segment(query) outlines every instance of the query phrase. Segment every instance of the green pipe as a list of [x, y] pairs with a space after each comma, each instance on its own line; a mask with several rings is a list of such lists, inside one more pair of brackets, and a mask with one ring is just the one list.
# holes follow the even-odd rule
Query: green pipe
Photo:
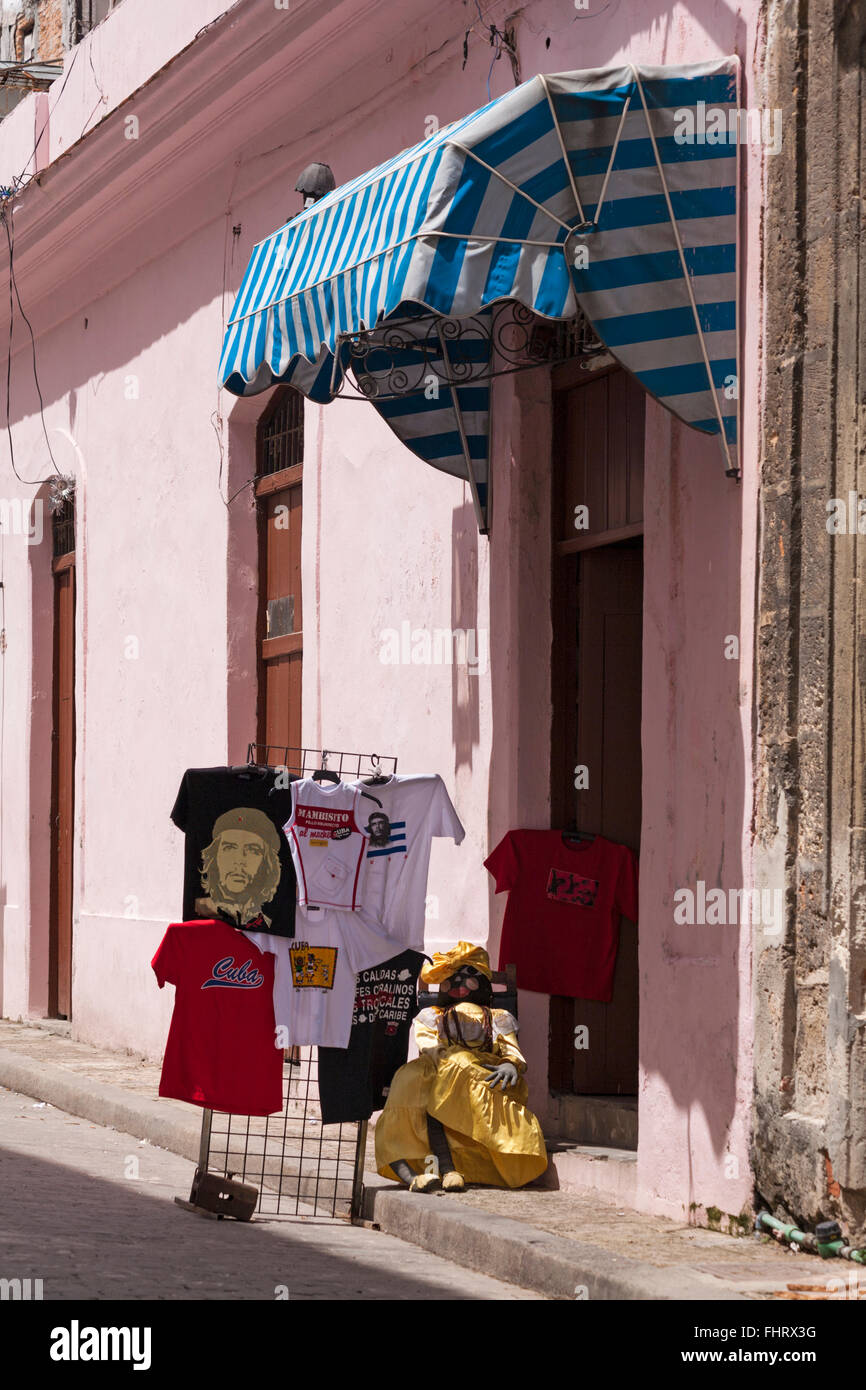
[[801, 1231], [793, 1225], [787, 1224], [775, 1218], [764, 1210], [756, 1218], [756, 1230], [768, 1229], [780, 1238], [805, 1250], [817, 1254], [822, 1258], [842, 1257], [866, 1266], [866, 1249], [853, 1249], [840, 1237], [828, 1241], [819, 1239], [815, 1234]]

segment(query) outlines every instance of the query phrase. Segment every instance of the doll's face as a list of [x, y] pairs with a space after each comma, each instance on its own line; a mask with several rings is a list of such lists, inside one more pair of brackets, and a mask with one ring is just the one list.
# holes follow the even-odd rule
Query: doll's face
[[439, 998], [442, 1005], [453, 1004], [466, 1001], [483, 1005], [488, 1004], [492, 996], [492, 987], [488, 978], [472, 966], [466, 965], [460, 967], [448, 977], [439, 983]]

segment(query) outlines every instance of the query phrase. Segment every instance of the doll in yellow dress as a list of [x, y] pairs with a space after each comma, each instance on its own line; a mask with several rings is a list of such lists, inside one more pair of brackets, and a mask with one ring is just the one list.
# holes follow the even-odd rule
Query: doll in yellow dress
[[419, 1057], [401, 1067], [394, 1077], [375, 1135], [377, 1171], [383, 1176], [397, 1179], [415, 1191], [428, 1192], [440, 1186], [450, 1192], [463, 1190], [466, 1181], [512, 1188], [524, 1186], [547, 1168], [546, 1148], [538, 1120], [527, 1107], [526, 1063], [517, 1042], [517, 1024], [510, 1012], [490, 1007], [493, 998], [488, 953], [482, 948], [462, 941], [449, 952], [434, 954], [433, 963], [421, 971], [422, 984], [439, 983], [438, 1005], [421, 1010], [413, 1023]]

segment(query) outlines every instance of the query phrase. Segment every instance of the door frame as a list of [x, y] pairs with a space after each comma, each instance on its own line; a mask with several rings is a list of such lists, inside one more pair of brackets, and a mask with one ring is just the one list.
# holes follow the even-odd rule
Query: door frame
[[[299, 654], [303, 663], [303, 629], [271, 638], [267, 638], [267, 551], [268, 501], [277, 494], [299, 490], [301, 499], [301, 547], [303, 543], [303, 447], [300, 461], [271, 473], [264, 472], [265, 428], [284, 402], [287, 391], [297, 394], [292, 387], [283, 387], [275, 392], [256, 424], [256, 470], [254, 493], [257, 505], [257, 546], [258, 588], [256, 626], [256, 672], [257, 676], [256, 735], [260, 748], [268, 744], [267, 675], [267, 660]], [[303, 744], [303, 707], [298, 712], [298, 748]], [[300, 406], [300, 428], [303, 441], [303, 397]], [[302, 562], [299, 558], [299, 581], [302, 585]], [[300, 605], [303, 624], [303, 598]]]
[[[75, 705], [76, 611], [77, 603], [75, 553], [71, 551], [52, 560], [53, 606], [52, 723], [50, 826], [49, 954], [48, 1017], [72, 1019], [72, 978], [74, 901], [74, 860], [76, 721]], [[68, 573], [71, 589], [71, 624], [65, 640], [71, 645], [71, 694], [72, 708], [70, 742], [68, 750], [61, 746], [60, 685], [62, 664], [59, 576]], [[62, 863], [60, 837], [61, 756], [68, 757], [69, 806], [68, 855], [66, 863]], [[68, 922], [64, 925], [60, 897], [61, 873], [65, 880], [65, 896], [68, 903]]]

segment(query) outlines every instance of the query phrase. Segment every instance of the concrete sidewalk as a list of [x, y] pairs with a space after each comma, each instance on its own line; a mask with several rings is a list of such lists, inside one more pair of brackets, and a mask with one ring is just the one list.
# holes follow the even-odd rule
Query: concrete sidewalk
[[[369, 1171], [365, 1183], [364, 1217], [379, 1229], [472, 1269], [554, 1298], [728, 1300], [792, 1297], [791, 1282], [834, 1290], [833, 1279], [847, 1280], [854, 1266], [836, 1261], [828, 1263], [748, 1237], [736, 1238], [635, 1212], [589, 1193], [566, 1192], [539, 1186], [513, 1192], [478, 1187], [458, 1196], [411, 1194]], [[0, 1085], [101, 1125], [121, 1131], [196, 1161], [202, 1119], [198, 1108], [157, 1097], [160, 1066], [72, 1040], [64, 1024], [0, 1023]]]

